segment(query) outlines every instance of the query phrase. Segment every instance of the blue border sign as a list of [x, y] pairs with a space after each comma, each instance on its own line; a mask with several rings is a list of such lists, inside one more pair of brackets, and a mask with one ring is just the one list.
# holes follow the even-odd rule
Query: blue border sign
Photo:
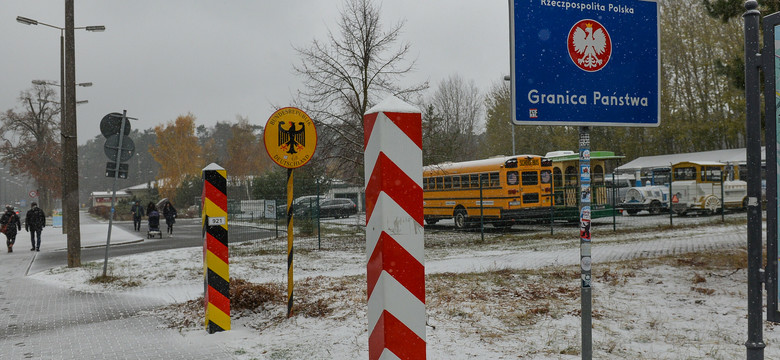
[[510, 21], [512, 89], [512, 118], [515, 125], [623, 126], [658, 126], [660, 122], [660, 101], [659, 8], [656, 0], [510, 0]]

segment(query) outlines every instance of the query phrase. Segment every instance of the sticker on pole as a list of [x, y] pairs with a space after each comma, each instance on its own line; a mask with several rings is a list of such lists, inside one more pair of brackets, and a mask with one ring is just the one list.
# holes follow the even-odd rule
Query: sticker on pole
[[317, 143], [317, 133], [312, 119], [302, 110], [292, 107], [285, 107], [272, 114], [267, 123], [264, 130], [264, 141], [267, 152], [273, 161], [282, 167], [295, 169], [302, 166], [312, 159]]
[[209, 217], [208, 220], [208, 225], [211, 226], [218, 226], [225, 225], [227, 222], [225, 217]]

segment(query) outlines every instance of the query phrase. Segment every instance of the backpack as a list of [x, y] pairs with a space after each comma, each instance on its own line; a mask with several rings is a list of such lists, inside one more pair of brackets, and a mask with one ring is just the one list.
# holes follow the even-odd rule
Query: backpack
[[5, 234], [7, 231], [9, 227], [9, 223], [11, 219], [7, 212], [0, 217], [0, 225], [1, 223], [0, 229], [0, 233], [1, 233]]

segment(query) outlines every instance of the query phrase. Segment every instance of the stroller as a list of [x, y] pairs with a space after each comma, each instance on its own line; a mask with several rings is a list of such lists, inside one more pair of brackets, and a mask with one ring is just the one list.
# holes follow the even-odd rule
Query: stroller
[[160, 239], [162, 239], [162, 233], [159, 228], [159, 224], [160, 218], [159, 213], [155, 210], [147, 214], [148, 218], [148, 227], [147, 238], [150, 239], [159, 236]]

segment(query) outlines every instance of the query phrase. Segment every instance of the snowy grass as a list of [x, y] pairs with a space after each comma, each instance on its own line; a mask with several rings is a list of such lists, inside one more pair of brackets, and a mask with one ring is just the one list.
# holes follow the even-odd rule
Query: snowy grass
[[[103, 263], [75, 269], [59, 268], [32, 276], [37, 279], [88, 292], [122, 292], [170, 299], [169, 305], [151, 312], [195, 342], [201, 337], [218, 337], [237, 359], [367, 359], [367, 347], [365, 254], [360, 251], [301, 251], [295, 253], [294, 317], [286, 317], [286, 253], [254, 249], [250, 243], [231, 247], [232, 330], [208, 336], [203, 327], [202, 284], [202, 248], [172, 250], [111, 259], [111, 275], [138, 284], [127, 288], [113, 283], [89, 283]], [[736, 248], [593, 265], [593, 358], [604, 359], [732, 359], [744, 357], [747, 325], [746, 249]], [[580, 304], [579, 267], [575, 266], [550, 266], [528, 270], [509, 266], [471, 273], [438, 273], [426, 275], [426, 327], [427, 357], [433, 359], [580, 359]], [[497, 254], [530, 250], [541, 251], [577, 247], [571, 235], [526, 237], [500, 233], [488, 236], [485, 241], [475, 242], [457, 233], [426, 234], [426, 261], [470, 254]], [[599, 234], [599, 246], [708, 233], [716, 236], [745, 230], [745, 225], [736, 223], [687, 229], [651, 230], [613, 235], [606, 231]], [[780, 331], [772, 324], [765, 324], [766, 358], [780, 358]]]

